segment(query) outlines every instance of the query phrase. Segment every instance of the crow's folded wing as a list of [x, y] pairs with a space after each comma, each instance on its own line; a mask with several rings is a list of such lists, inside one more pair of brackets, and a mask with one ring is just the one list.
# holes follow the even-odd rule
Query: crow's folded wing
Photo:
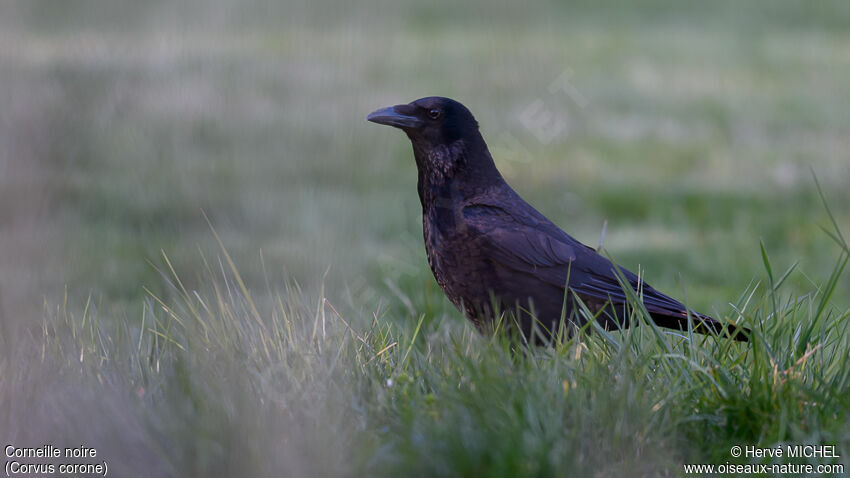
[[[539, 214], [524, 214], [512, 213], [497, 205], [487, 204], [471, 204], [463, 208], [463, 215], [468, 229], [484, 256], [500, 266], [522, 273], [531, 275], [546, 283], [563, 289], [569, 279], [569, 288], [583, 298], [589, 298], [623, 304], [627, 302], [627, 298], [617, 278], [613, 264], [594, 250], [580, 243]], [[621, 274], [634, 290], [642, 289], [644, 303], [650, 313], [685, 313], [684, 305], [645, 284], [641, 284], [637, 276], [620, 266]]]

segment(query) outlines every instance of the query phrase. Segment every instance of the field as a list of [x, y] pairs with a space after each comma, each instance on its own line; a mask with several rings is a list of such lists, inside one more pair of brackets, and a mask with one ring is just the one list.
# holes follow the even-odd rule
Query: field
[[[542, 3], [532, 8], [508, 2], [282, 2], [183, 2], [12, 1], [0, 5], [0, 435], [3, 446], [94, 447], [116, 476], [681, 476], [684, 463], [797, 463], [850, 465], [850, 279], [844, 274], [850, 223], [850, 4], [845, 1], [702, 2]], [[471, 107], [503, 175], [522, 196], [580, 241], [596, 246], [606, 222], [604, 248], [619, 264], [642, 271], [650, 284], [713, 316], [743, 321], [757, 332], [750, 346], [642, 326], [626, 332], [594, 332], [534, 349], [499, 334], [478, 334], [441, 294], [425, 262], [415, 168], [409, 143], [401, 133], [364, 121], [371, 110], [429, 95], [451, 96]], [[775, 447], [787, 444], [835, 445], [838, 459], [795, 460], [729, 456], [731, 446]]]

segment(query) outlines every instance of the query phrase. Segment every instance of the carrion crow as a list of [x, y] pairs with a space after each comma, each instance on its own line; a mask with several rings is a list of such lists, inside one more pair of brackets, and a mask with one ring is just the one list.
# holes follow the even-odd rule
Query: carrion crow
[[[459, 102], [444, 97], [427, 97], [409, 103], [380, 109], [368, 115], [366, 120], [402, 129], [411, 141], [418, 172], [418, 192], [422, 207], [424, 239], [428, 262], [438, 283], [448, 298], [480, 328], [500, 311], [512, 311], [526, 337], [536, 341], [537, 337], [529, 337], [537, 319], [539, 326], [535, 329], [552, 334], [564, 318], [577, 326], [584, 326], [586, 314], [579, 313], [576, 298], [580, 299], [605, 329], [629, 326], [629, 300], [622, 284], [632, 288], [640, 297], [653, 322], [662, 327], [683, 330], [688, 329], [688, 311], [682, 303], [652, 288], [633, 273], [619, 266], [567, 234], [525, 201], [507, 184], [496, 167], [475, 119], [469, 110]], [[691, 311], [695, 332], [723, 334], [740, 341], [748, 341], [749, 330]]]

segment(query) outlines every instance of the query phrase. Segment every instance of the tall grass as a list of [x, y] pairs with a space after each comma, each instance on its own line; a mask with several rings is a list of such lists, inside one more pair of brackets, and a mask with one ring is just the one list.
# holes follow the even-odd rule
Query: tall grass
[[67, 303], [48, 308], [41, 330], [17, 339], [0, 363], [0, 403], [5, 404], [0, 425], [14, 445], [94, 446], [117, 476], [587, 476], [680, 474], [683, 462], [728, 462], [731, 445], [835, 444], [846, 466], [850, 455], [850, 327], [850, 312], [835, 309], [830, 300], [850, 255], [838, 228], [830, 232], [840, 247], [833, 273], [804, 297], [784, 293], [785, 274], [777, 276], [766, 252], [764, 280], [748, 288], [733, 305], [729, 319], [754, 330], [749, 345], [717, 337], [659, 330], [637, 302], [632, 309], [641, 326], [613, 332], [590, 328], [572, 337], [560, 336], [550, 347], [529, 347], [503, 333], [484, 335], [453, 321], [431, 321], [387, 315], [377, 304], [373, 311], [334, 303], [332, 293], [309, 296], [292, 280], [278, 290], [270, 287], [255, 300], [225, 248], [212, 259], [202, 256], [205, 272], [200, 290], [187, 289], [165, 254], [158, 265], [167, 293], [146, 298], [136, 319], [104, 320], [90, 300], [78, 315]]

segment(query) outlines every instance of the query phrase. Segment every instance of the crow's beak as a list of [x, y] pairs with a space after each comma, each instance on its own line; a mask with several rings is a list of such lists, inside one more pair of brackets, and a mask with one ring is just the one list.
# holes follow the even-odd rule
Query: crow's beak
[[369, 114], [366, 119], [371, 122], [395, 127], [405, 129], [416, 128], [422, 125], [422, 120], [412, 115], [406, 115], [399, 111], [410, 107], [407, 105], [397, 105], [377, 110]]

